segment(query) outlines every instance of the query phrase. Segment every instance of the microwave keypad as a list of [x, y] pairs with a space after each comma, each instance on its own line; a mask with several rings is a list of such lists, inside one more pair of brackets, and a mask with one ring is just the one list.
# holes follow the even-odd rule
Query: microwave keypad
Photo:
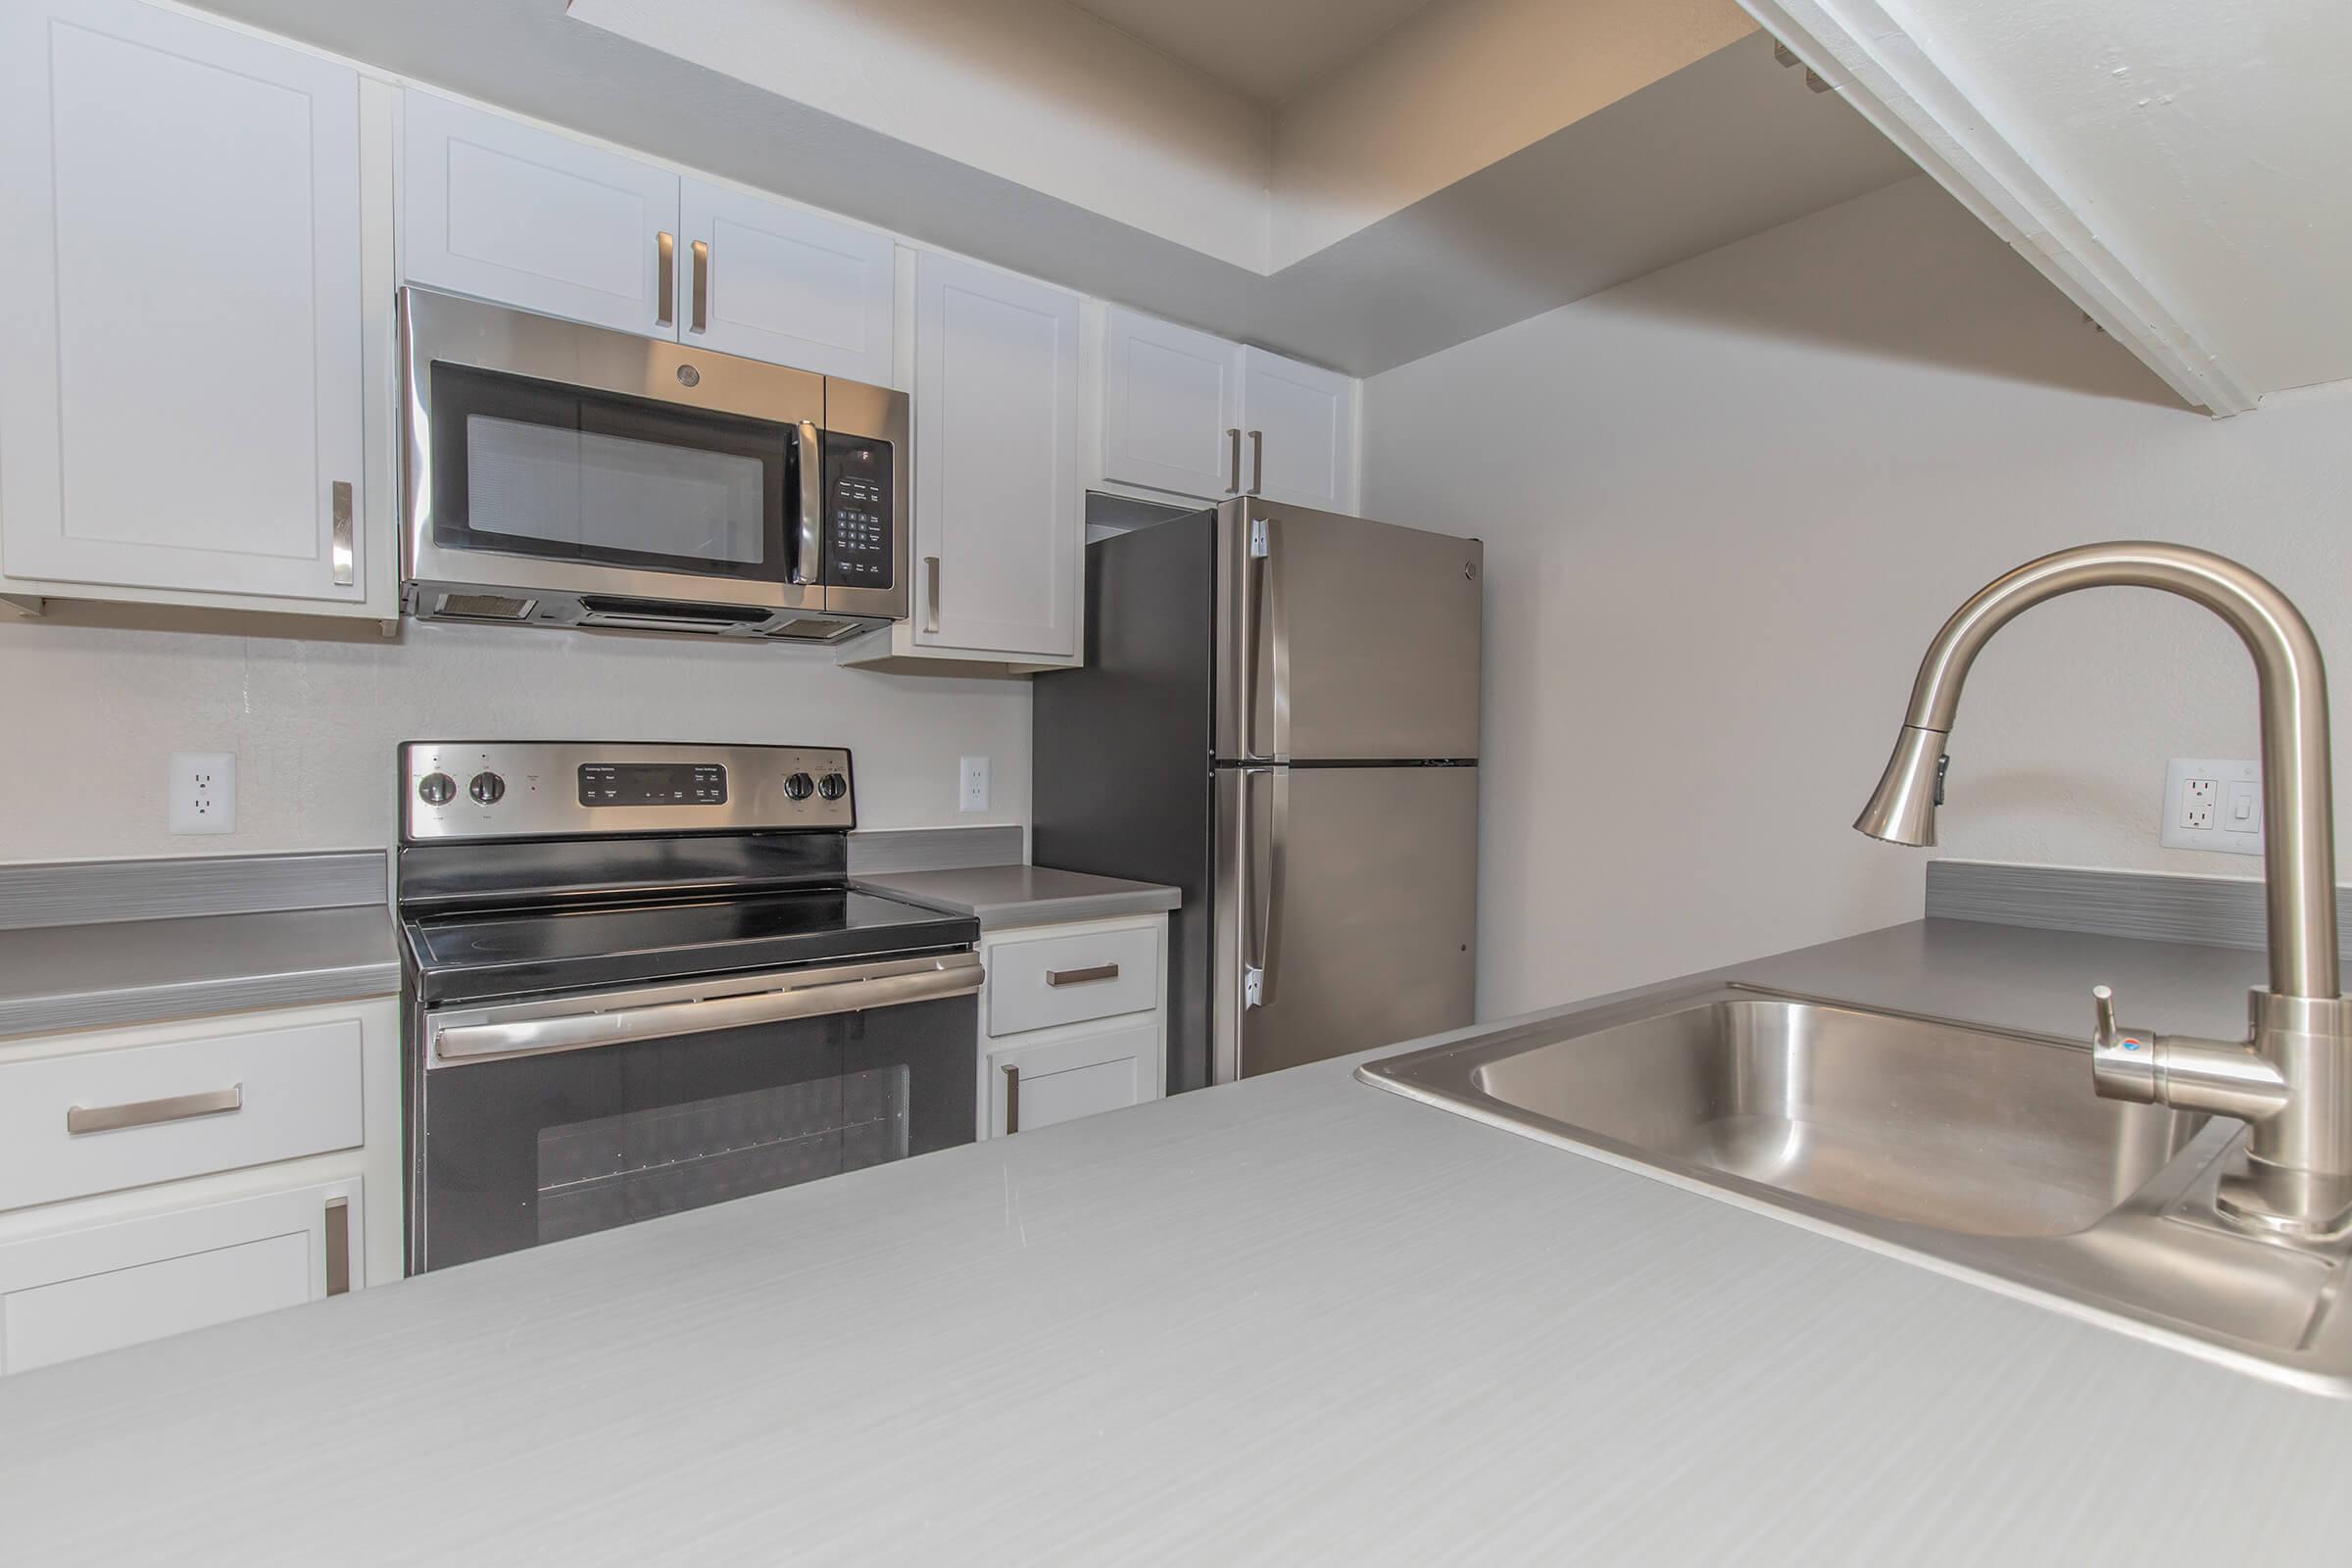
[[835, 586], [887, 589], [894, 583], [894, 453], [890, 442], [829, 432], [826, 439], [824, 583]]

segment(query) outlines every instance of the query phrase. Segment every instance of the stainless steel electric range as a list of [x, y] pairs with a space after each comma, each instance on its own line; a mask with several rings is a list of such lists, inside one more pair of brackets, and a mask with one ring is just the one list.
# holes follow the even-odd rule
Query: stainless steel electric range
[[858, 889], [847, 877], [847, 837], [857, 818], [850, 754], [828, 748], [529, 742], [415, 742], [402, 746], [395, 896], [403, 940], [409, 1271], [438, 1268], [973, 1141], [979, 967], [975, 920]]

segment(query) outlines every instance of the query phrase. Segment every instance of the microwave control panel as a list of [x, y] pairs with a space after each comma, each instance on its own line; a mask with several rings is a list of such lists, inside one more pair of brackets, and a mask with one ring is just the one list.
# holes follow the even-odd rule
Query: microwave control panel
[[884, 589], [894, 586], [895, 494], [895, 452], [890, 442], [829, 431], [825, 438], [823, 582], [832, 586]]

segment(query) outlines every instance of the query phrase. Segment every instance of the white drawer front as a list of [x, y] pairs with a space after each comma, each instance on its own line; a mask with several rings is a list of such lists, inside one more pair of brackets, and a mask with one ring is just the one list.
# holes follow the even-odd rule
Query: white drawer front
[[0, 1210], [361, 1146], [363, 1026], [354, 1018], [274, 1030], [247, 1031], [79, 1054], [38, 1057], [0, 1064]]
[[1029, 1030], [1151, 1009], [1157, 1004], [1159, 931], [1147, 927], [1096, 933], [1050, 936], [995, 944], [990, 950], [987, 978], [989, 1034], [1000, 1037]]

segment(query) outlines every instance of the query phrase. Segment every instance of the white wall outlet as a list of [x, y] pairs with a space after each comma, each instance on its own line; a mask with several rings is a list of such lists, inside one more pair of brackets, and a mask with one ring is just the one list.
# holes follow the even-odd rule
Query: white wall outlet
[[2159, 841], [2167, 847], [2259, 856], [2264, 853], [2260, 764], [2243, 760], [2173, 759], [2169, 760]]
[[962, 813], [988, 810], [990, 793], [989, 778], [990, 759], [985, 756], [964, 756], [959, 760], [958, 808]]
[[169, 829], [173, 835], [233, 833], [236, 823], [236, 759], [234, 754], [205, 754], [177, 753], [171, 756], [169, 790]]

